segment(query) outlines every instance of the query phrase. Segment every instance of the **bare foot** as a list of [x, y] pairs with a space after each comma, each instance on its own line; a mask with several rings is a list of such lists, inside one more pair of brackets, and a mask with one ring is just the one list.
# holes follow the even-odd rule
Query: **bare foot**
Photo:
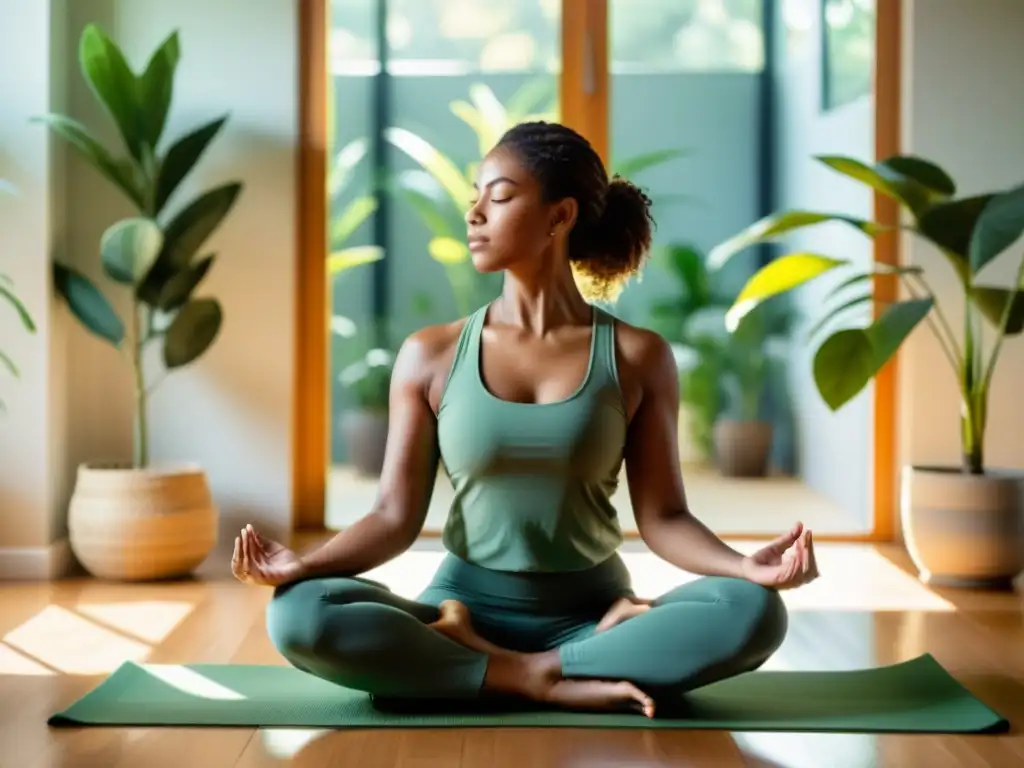
[[445, 600], [439, 606], [440, 618], [429, 626], [458, 643], [471, 649], [490, 654], [509, 654], [514, 653], [491, 643], [480, 636], [472, 626], [469, 609], [461, 602], [454, 600]]
[[473, 629], [468, 608], [458, 601], [448, 600], [440, 604], [441, 617], [429, 626], [462, 645], [490, 656], [484, 684], [485, 690], [520, 696], [566, 708], [585, 709], [604, 711], [625, 710], [639, 711], [648, 717], [654, 717], [654, 701], [630, 682], [562, 678], [560, 657], [557, 650], [526, 654], [502, 648], [484, 639]]
[[572, 679], [563, 678], [554, 684], [548, 692], [546, 700], [563, 707], [579, 709], [639, 711], [649, 718], [654, 718], [655, 706], [653, 699], [631, 683], [623, 681]]

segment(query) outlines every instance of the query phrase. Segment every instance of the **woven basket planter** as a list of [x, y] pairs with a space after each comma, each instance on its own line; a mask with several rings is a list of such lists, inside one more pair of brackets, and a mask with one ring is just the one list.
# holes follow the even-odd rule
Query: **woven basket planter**
[[68, 523], [70, 544], [77, 559], [90, 574], [100, 578], [124, 581], [138, 581], [173, 578], [188, 575], [208, 556], [217, 543], [218, 513], [211, 496], [205, 474], [199, 467], [189, 466], [135, 469], [121, 465], [83, 464], [78, 469], [75, 487], [70, 503]]

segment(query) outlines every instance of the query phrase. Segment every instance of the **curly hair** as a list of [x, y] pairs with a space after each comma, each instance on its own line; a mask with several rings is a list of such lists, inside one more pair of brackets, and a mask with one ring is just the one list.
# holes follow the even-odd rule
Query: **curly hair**
[[510, 149], [539, 182], [546, 202], [574, 197], [578, 206], [577, 220], [569, 236], [568, 248], [570, 262], [581, 291], [590, 300], [615, 301], [631, 277], [639, 274], [650, 250], [654, 225], [650, 210], [651, 201], [641, 189], [626, 179], [617, 175], [610, 178], [598, 154], [582, 135], [562, 124], [538, 121], [517, 124], [506, 132], [497, 145]]

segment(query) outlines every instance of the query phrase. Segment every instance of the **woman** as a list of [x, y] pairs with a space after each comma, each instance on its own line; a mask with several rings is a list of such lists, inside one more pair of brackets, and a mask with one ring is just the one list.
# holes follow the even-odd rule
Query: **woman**
[[[610, 300], [641, 267], [651, 244], [650, 200], [624, 178], [609, 180], [602, 162], [585, 139], [565, 126], [538, 122], [514, 126], [478, 166], [477, 198], [466, 215], [469, 248], [478, 271], [506, 273], [500, 297], [459, 322], [422, 329], [407, 339], [397, 355], [390, 398], [390, 431], [378, 500], [369, 514], [315, 550], [301, 556], [245, 527], [235, 544], [232, 569], [240, 580], [276, 588], [268, 609], [268, 634], [284, 657], [300, 670], [391, 700], [511, 697], [566, 707], [639, 711], [651, 717], [659, 700], [761, 666], [783, 641], [788, 621], [778, 590], [797, 586], [817, 577], [810, 532], [799, 525], [752, 556], [743, 556], [726, 545], [693, 516], [685, 498], [677, 448], [678, 374], [670, 347], [656, 334], [615, 320], [586, 299]], [[358, 575], [399, 555], [411, 545], [422, 528], [439, 460], [443, 460], [456, 491], [442, 540], [449, 551], [430, 584], [414, 602]], [[623, 461], [639, 532], [654, 554], [701, 577], [651, 601], [636, 596], [617, 550], [623, 539], [610, 501]]]

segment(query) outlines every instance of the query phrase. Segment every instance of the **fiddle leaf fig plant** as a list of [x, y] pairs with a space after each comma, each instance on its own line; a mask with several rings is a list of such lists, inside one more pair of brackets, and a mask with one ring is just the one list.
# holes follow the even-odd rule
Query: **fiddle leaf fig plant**
[[[164, 140], [180, 55], [179, 33], [173, 32], [153, 52], [142, 72], [133, 72], [120, 48], [97, 26], [90, 23], [81, 34], [78, 52], [80, 69], [92, 93], [116, 127], [120, 147], [102, 145], [89, 128], [65, 115], [49, 114], [36, 118], [62, 139], [133, 204], [137, 214], [109, 226], [98, 243], [102, 274], [127, 296], [127, 312], [122, 316], [97, 284], [75, 267], [57, 261], [52, 268], [57, 292], [84, 329], [118, 349], [133, 370], [135, 422], [133, 466], [143, 468], [149, 465], [148, 396], [166, 374], [191, 364], [208, 350], [221, 330], [223, 311], [218, 299], [198, 293], [217, 256], [204, 250], [207, 242], [233, 208], [244, 186], [236, 180], [211, 187], [174, 206], [170, 205], [228, 119], [224, 114], [177, 136]], [[147, 368], [144, 354], [151, 345], [159, 345], [164, 370], [153, 376]]]
[[[887, 304], [877, 318], [865, 326], [843, 327], [827, 336], [814, 354], [813, 373], [818, 391], [831, 409], [837, 410], [856, 396], [893, 356], [916, 327], [924, 321], [936, 337], [958, 385], [961, 399], [962, 470], [971, 474], [984, 474], [984, 441], [992, 379], [1004, 340], [1024, 332], [1024, 255], [1009, 287], [990, 286], [979, 279], [981, 271], [1024, 235], [1024, 186], [957, 197], [955, 180], [934, 162], [915, 156], [896, 155], [871, 165], [844, 156], [818, 156], [816, 161], [895, 200], [907, 217], [901, 228], [933, 244], [956, 274], [964, 317], [961, 333], [955, 334], [944, 309], [920, 266], [888, 266], [876, 263], [870, 271], [856, 270], [834, 286], [826, 298], [826, 309], [812, 330], [816, 334], [850, 309], [873, 303], [872, 280], [881, 274], [902, 281], [907, 297]], [[725, 317], [728, 329], [733, 330], [747, 313], [768, 299], [853, 265], [851, 260], [828, 254], [797, 252], [777, 258], [751, 276]], [[874, 238], [887, 229], [877, 223], [835, 213], [798, 210], [769, 215], [713, 249], [708, 257], [716, 268], [751, 244], [776, 239], [795, 230], [828, 222], [839, 222]], [[986, 329], [993, 339], [987, 359], [984, 354]]]

